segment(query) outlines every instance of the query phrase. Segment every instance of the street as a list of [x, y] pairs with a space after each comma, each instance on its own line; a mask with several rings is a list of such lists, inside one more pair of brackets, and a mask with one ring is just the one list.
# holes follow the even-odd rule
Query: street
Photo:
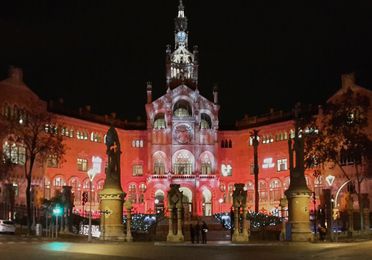
[[347, 243], [278, 243], [226, 244], [212, 243], [205, 245], [177, 244], [168, 244], [164, 242], [156, 243], [103, 243], [95, 240], [93, 243], [79, 242], [66, 242], [26, 241], [6, 241], [2, 240], [0, 243], [0, 259], [100, 259], [175, 259], [179, 260], [186, 259], [245, 259], [249, 258], [264, 259], [333, 259], [337, 258], [348, 259], [372, 259], [372, 241], [366, 241]]

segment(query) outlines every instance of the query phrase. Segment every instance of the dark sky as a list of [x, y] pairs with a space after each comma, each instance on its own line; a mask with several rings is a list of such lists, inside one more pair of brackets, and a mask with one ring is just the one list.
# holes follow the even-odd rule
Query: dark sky
[[[270, 108], [288, 110], [297, 102], [320, 104], [340, 87], [340, 72], [356, 71], [359, 84], [372, 90], [372, 1], [291, 1], [235, 0], [223, 1], [201, 0], [184, 0], [186, 15], [189, 21], [189, 45], [198, 44], [200, 53], [199, 89], [203, 95], [211, 99], [213, 86], [216, 82], [220, 88], [221, 124], [227, 126], [232, 124], [246, 113], [252, 115], [268, 112]], [[68, 106], [75, 107], [91, 104], [96, 113], [109, 113], [116, 110], [122, 118], [134, 119], [139, 115], [145, 117], [146, 81], [153, 81], [154, 97], [158, 97], [165, 92], [165, 74], [164, 65], [166, 44], [174, 44], [174, 19], [177, 14], [178, 0], [94, 1], [88, 0], [34, 1], [0, 1], [0, 77], [5, 78], [9, 65], [21, 66], [24, 70], [25, 82], [41, 97], [46, 100], [63, 97]], [[118, 94], [124, 90], [126, 94]]]

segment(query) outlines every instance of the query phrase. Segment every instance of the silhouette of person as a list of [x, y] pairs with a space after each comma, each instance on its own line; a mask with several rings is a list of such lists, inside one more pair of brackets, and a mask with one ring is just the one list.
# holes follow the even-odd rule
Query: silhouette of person
[[192, 243], [194, 244], [195, 240], [195, 231], [193, 226], [191, 222], [190, 224], [190, 238]]
[[201, 228], [202, 238], [202, 243], [205, 244], [207, 243], [207, 237], [208, 227], [205, 221], [203, 221], [202, 224]]
[[198, 221], [195, 227], [195, 231], [196, 243], [200, 243], [200, 235], [201, 227], [199, 223], [199, 221]]

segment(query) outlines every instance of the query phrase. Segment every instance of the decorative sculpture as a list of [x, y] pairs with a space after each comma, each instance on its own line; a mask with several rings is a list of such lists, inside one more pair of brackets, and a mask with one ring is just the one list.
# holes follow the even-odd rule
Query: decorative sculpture
[[[183, 242], [184, 240], [184, 236], [182, 232], [182, 209], [183, 205], [182, 203], [183, 193], [179, 190], [180, 186], [179, 184], [171, 184], [168, 193], [169, 216], [169, 231], [167, 237], [167, 241], [172, 242]], [[173, 229], [174, 210], [176, 210], [177, 230], [175, 233]]]
[[[247, 216], [246, 203], [247, 196], [247, 192], [244, 188], [244, 184], [240, 183], [236, 184], [234, 184], [233, 201], [234, 213], [234, 231], [232, 237], [232, 241], [235, 242], [245, 242], [249, 241], [249, 236]], [[240, 223], [239, 218], [240, 220], [240, 215], [242, 215], [242, 223]]]
[[[290, 185], [285, 194], [288, 200], [288, 222], [291, 227], [291, 241], [307, 241], [311, 240], [311, 235], [309, 217], [309, 209], [308, 209], [311, 192], [307, 186], [304, 171], [304, 139], [299, 135], [298, 116], [298, 111], [297, 109], [295, 119], [295, 135], [293, 139], [288, 139], [289, 153], [290, 183]], [[294, 155], [296, 164], [294, 166]]]
[[[106, 170], [106, 177], [103, 189], [99, 194], [101, 200], [100, 203], [100, 212], [102, 212], [101, 219], [101, 229], [105, 232], [101, 232], [101, 239], [106, 240], [125, 240], [123, 220], [123, 207], [124, 199], [126, 195], [121, 188], [120, 154], [121, 155], [119, 138], [115, 129], [112, 125], [108, 131], [106, 137], [106, 153], [108, 157], [108, 164]], [[133, 240], [130, 236], [129, 241]]]

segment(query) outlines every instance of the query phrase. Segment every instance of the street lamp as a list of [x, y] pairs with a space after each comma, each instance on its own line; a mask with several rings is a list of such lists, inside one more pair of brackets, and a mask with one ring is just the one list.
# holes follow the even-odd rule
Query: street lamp
[[[58, 218], [60, 214], [61, 216], [62, 210], [61, 208], [57, 203], [53, 209], [53, 213], [56, 217], [56, 238], [58, 238]], [[53, 234], [53, 229], [52, 232]]]
[[89, 200], [89, 220], [88, 237], [88, 242], [91, 242], [92, 240], [92, 204], [92, 184], [93, 180], [97, 173], [98, 172], [94, 169], [91, 169], [87, 171], [87, 174], [89, 178], [89, 197], [90, 197]]

